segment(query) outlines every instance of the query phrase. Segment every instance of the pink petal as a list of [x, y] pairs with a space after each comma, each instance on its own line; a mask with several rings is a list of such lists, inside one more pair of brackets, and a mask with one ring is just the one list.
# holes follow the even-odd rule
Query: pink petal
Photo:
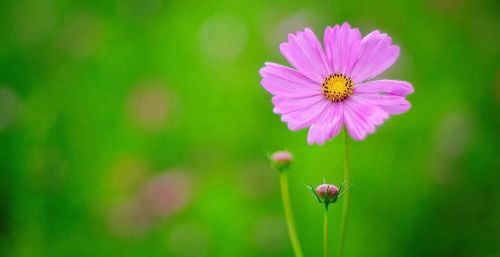
[[382, 124], [384, 120], [390, 116], [379, 107], [370, 103], [361, 101], [355, 97], [351, 96], [348, 100], [343, 102], [344, 110], [344, 121], [347, 129], [352, 138], [356, 140], [362, 140], [370, 133], [374, 133], [377, 126]]
[[321, 87], [319, 83], [311, 81], [311, 80], [304, 76], [299, 72], [293, 69], [277, 64], [267, 62], [264, 67], [260, 69], [260, 73], [263, 78], [261, 81], [261, 85], [269, 92], [274, 95], [301, 96], [310, 96], [322, 94]]
[[280, 95], [272, 97], [272, 102], [274, 106], [273, 112], [279, 114], [285, 114], [299, 110], [307, 108], [320, 102], [326, 100], [323, 95], [313, 96], [296, 96], [292, 97], [288, 96], [278, 96]]
[[324, 42], [327, 59], [332, 66], [334, 73], [349, 74], [360, 53], [361, 43], [361, 34], [357, 28], [351, 28], [347, 22], [341, 26], [337, 25], [333, 28], [327, 27], [324, 33]]
[[411, 105], [403, 96], [393, 95], [388, 95], [372, 94], [366, 93], [368, 94], [356, 94], [355, 98], [356, 97], [360, 99], [360, 101], [364, 101], [378, 106], [386, 112], [390, 114], [400, 114], [405, 112], [410, 109]]
[[385, 119], [389, 118], [389, 114], [379, 107], [371, 104], [363, 99], [353, 95], [350, 98], [347, 104], [352, 107], [356, 110], [358, 114], [362, 115], [365, 120], [370, 124], [374, 124], [374, 128], [382, 124]]
[[289, 129], [293, 131], [299, 130], [310, 126], [320, 118], [330, 104], [330, 102], [326, 100], [325, 101], [321, 101], [311, 106], [292, 112], [287, 113], [281, 116], [281, 120], [287, 123]]
[[341, 103], [331, 102], [322, 115], [309, 129], [307, 140], [310, 145], [316, 143], [320, 145], [324, 144], [325, 141], [329, 140], [338, 135], [342, 126], [342, 122], [343, 112]]
[[314, 81], [321, 83], [331, 72], [329, 67], [323, 50], [320, 43], [314, 33], [307, 27], [303, 32], [298, 32], [295, 34], [289, 34], [287, 43], [281, 43], [280, 48], [281, 52], [290, 64], [307, 77]]
[[395, 45], [392, 45], [392, 39], [386, 34], [381, 34], [377, 29], [364, 37], [361, 42], [361, 52], [358, 59], [354, 65], [351, 73], [350, 74], [352, 79], [356, 82], [361, 82], [374, 77], [381, 73], [395, 62], [399, 55], [399, 47]]
[[411, 84], [405, 81], [389, 80], [374, 80], [376, 81], [371, 81], [355, 85], [354, 90], [355, 93], [380, 93], [401, 96], [405, 96], [414, 92], [414, 90]]

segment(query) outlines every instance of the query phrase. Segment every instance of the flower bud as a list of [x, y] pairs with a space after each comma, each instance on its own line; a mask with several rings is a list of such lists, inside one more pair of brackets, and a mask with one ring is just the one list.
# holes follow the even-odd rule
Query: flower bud
[[335, 185], [331, 184], [322, 184], [317, 187], [316, 186], [315, 192], [318, 198], [323, 202], [331, 202], [335, 200], [336, 200], [337, 195], [339, 192], [339, 190]]
[[290, 164], [293, 158], [292, 154], [290, 152], [286, 151], [277, 151], [272, 154], [270, 158], [273, 166], [274, 167], [279, 170], [281, 171], [288, 167]]

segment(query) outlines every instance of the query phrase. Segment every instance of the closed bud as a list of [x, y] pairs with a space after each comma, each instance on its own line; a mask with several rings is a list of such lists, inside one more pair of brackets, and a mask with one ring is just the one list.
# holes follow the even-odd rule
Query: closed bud
[[293, 157], [291, 153], [287, 151], [277, 151], [272, 154], [270, 158], [272, 163], [273, 168], [274, 167], [280, 171], [282, 171], [290, 166]]
[[335, 200], [336, 200], [337, 195], [339, 192], [339, 190], [335, 185], [331, 184], [322, 184], [318, 186], [317, 186], [315, 190], [315, 192], [318, 198], [323, 202], [332, 202]]
[[308, 190], [312, 195], [315, 199], [318, 202], [324, 205], [327, 210], [330, 203], [336, 203], [350, 187], [350, 184], [348, 188], [344, 190], [342, 190], [345, 182], [342, 182], [339, 188], [336, 185], [324, 183], [318, 186], [314, 189], [311, 185], [305, 185]]

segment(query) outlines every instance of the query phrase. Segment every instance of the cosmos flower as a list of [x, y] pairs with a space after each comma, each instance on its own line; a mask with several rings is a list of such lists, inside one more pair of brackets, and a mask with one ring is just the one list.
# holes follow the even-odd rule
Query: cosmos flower
[[307, 140], [309, 144], [316, 143], [320, 145], [338, 135], [344, 124], [352, 139], [363, 140], [369, 134], [375, 132], [376, 127], [382, 124], [390, 115], [404, 113], [410, 108], [410, 104], [404, 97], [413, 92], [413, 86], [409, 82], [394, 80], [371, 80], [388, 68], [395, 62], [399, 55], [399, 47], [392, 44], [391, 37], [376, 30], [362, 38], [358, 28], [351, 28], [347, 22], [341, 26], [327, 27], [324, 33], [324, 47], [319, 41], [315, 35], [309, 28], [288, 36], [288, 41], [280, 45], [281, 52], [293, 68], [269, 62], [260, 70], [262, 86], [273, 95], [272, 102], [274, 106], [274, 113], [281, 115], [281, 120], [287, 123], [289, 129], [295, 131], [309, 127]]

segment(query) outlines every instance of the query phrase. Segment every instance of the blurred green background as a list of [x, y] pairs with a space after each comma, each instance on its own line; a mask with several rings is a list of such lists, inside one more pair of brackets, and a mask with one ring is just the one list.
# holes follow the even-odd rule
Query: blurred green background
[[[404, 1], [300, 1], [290, 0], [258, 1], [240, 0], [189, 1], [133, 0], [97, 1], [3, 0], [0, 10], [0, 257], [63, 256], [177, 256], [181, 257], [292, 256], [282, 212], [276, 172], [270, 169], [265, 156], [274, 150], [289, 149], [296, 157], [290, 175], [291, 194], [298, 228], [306, 257], [322, 254], [322, 208], [311, 199], [302, 183], [341, 182], [343, 156], [341, 136], [321, 147], [306, 145], [306, 131], [290, 132], [272, 111], [271, 97], [260, 85], [258, 70], [266, 61], [285, 63], [277, 48], [288, 34], [309, 26], [321, 37], [325, 26], [348, 21], [365, 34], [376, 28], [389, 33], [402, 50], [399, 60], [383, 77], [412, 81], [416, 92], [408, 97], [414, 107], [406, 114], [393, 117], [363, 142], [351, 142], [352, 198], [346, 256], [426, 256], [453, 257], [500, 256], [499, 130], [500, 78], [500, 5], [498, 1], [448, 0]], [[332, 250], [336, 250], [340, 205], [331, 209]]]

